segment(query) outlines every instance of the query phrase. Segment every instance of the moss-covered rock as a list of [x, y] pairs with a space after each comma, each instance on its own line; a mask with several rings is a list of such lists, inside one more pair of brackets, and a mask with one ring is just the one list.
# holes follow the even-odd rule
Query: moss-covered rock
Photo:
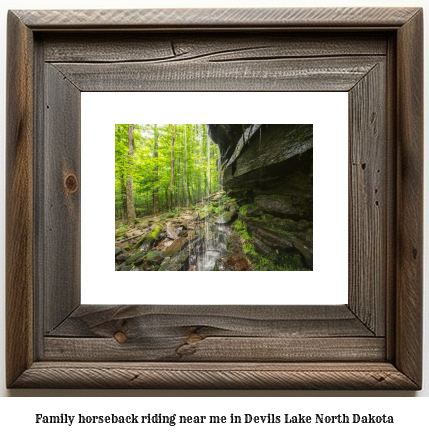
[[277, 232], [260, 229], [257, 229], [252, 232], [253, 239], [257, 238], [265, 244], [274, 250], [288, 250], [294, 247], [294, 242], [296, 238], [293, 235], [281, 232]]
[[144, 251], [148, 251], [153, 247], [157, 240], [159, 240], [161, 235], [162, 227], [160, 224], [158, 224], [154, 226], [152, 231], [147, 233], [137, 242], [133, 248], [135, 249], [140, 248]]
[[147, 252], [145, 251], [140, 251], [136, 253], [128, 258], [125, 262], [128, 265], [133, 265], [131, 264], [137, 265], [142, 264], [146, 255]]
[[115, 258], [117, 258], [120, 254], [124, 253], [124, 249], [120, 247], [115, 247]]
[[237, 214], [235, 211], [228, 211], [230, 212], [223, 213], [217, 218], [215, 222], [218, 224], [228, 224], [236, 218]]
[[263, 213], [258, 207], [258, 206], [252, 203], [253, 204], [248, 204], [241, 206], [239, 210], [239, 214], [242, 218], [249, 217], [259, 217], [263, 215]]
[[185, 249], [168, 258], [166, 258], [159, 269], [159, 271], [185, 271], [189, 269], [189, 254]]
[[127, 228], [123, 228], [125, 229], [121, 229], [115, 232], [115, 239], [117, 239], [124, 235], [128, 230]]
[[312, 241], [296, 239], [294, 242], [294, 247], [302, 254], [309, 269], [313, 270], [313, 245]]
[[158, 250], [152, 250], [146, 254], [146, 260], [149, 265], [155, 265], [161, 263], [164, 258], [165, 257], [163, 252]]
[[265, 212], [275, 216], [286, 217], [298, 217], [305, 212], [296, 203], [293, 196], [269, 195], [259, 195], [254, 198], [255, 203], [259, 209]]
[[130, 255], [126, 253], [122, 253], [124, 254], [121, 254], [115, 258], [115, 261], [118, 262], [123, 262], [127, 260], [130, 256]]

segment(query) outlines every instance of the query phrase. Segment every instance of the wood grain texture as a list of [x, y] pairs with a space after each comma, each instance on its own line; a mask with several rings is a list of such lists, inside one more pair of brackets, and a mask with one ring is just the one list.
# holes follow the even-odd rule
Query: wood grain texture
[[388, 175], [386, 156], [386, 84], [384, 79], [386, 75], [386, 62], [379, 62], [349, 93], [349, 291], [349, 307], [367, 327], [377, 335], [385, 336], [386, 276], [386, 247], [387, 243], [386, 224], [389, 199], [386, 194], [386, 182]]
[[61, 338], [45, 338], [45, 351], [44, 360], [61, 361], [96, 361], [121, 361], [126, 356], [127, 361], [184, 362], [318, 362], [324, 361], [337, 362], [355, 361], [368, 362], [383, 362], [385, 358], [385, 338], [353, 338], [341, 337], [337, 338], [307, 337], [286, 338], [260, 337], [248, 337], [244, 336], [228, 337], [217, 335], [202, 337], [197, 333], [192, 333], [185, 335], [178, 329], [171, 328], [169, 336], [162, 336], [157, 331], [154, 335], [150, 330], [145, 336], [127, 338], [122, 331], [117, 331], [111, 339]]
[[251, 60], [239, 62], [227, 62], [195, 63], [191, 62], [169, 63], [149, 63], [141, 62], [108, 64], [86, 63], [54, 63], [55, 67], [65, 75], [80, 90], [89, 92], [102, 91], [246, 91], [250, 90], [267, 91], [348, 91], [373, 68], [374, 64], [382, 61], [382, 57], [373, 56], [369, 57], [310, 58], [259, 60]]
[[316, 28], [331, 27], [361, 28], [372, 27], [381, 28], [402, 26], [419, 10], [416, 8], [345, 8], [328, 8], [246, 9], [151, 9], [129, 10], [49, 10], [15, 11], [22, 21], [32, 29], [113, 29], [118, 28], [125, 29], [154, 30], [154, 28], [212, 28], [223, 28], [278, 27], [282, 29], [295, 28]]
[[52, 388], [91, 388], [106, 389], [110, 388], [127, 389], [147, 389], [151, 388], [180, 389], [311, 389], [317, 390], [326, 389], [352, 390], [359, 389], [376, 389], [380, 390], [395, 389], [416, 389], [416, 385], [390, 363], [304, 363], [239, 363], [209, 364], [184, 363], [180, 364], [162, 363], [68, 363], [42, 362], [35, 364], [17, 380], [13, 387]]
[[[46, 62], [101, 63], [133, 62], [142, 61], [149, 63], [195, 61], [193, 62], [212, 61], [225, 62], [230, 61], [236, 62], [240, 60], [273, 59], [296, 57], [324, 57], [385, 55], [387, 51], [386, 37], [375, 34], [363, 35], [358, 39], [348, 33], [340, 33], [335, 36], [328, 34], [319, 34], [316, 39], [314, 34], [249, 33], [226, 33], [218, 34], [196, 33], [188, 34], [164, 33], [160, 35], [146, 34], [110, 34], [100, 32], [89, 37], [81, 34], [53, 38], [51, 34], [44, 34], [43, 38]], [[106, 42], [109, 46], [106, 53]]]
[[[417, 389], [421, 388], [422, 258], [422, 11], [415, 8], [365, 8], [297, 9], [89, 11], [21, 11], [9, 14], [7, 178], [7, 224], [7, 251], [13, 255], [7, 266], [7, 384], [14, 387], [301, 389]], [[79, 307], [78, 257], [79, 247], [79, 95], [82, 90], [100, 91], [215, 90], [271, 91], [306, 90], [350, 90], [352, 129], [350, 160], [353, 188], [351, 195], [353, 260], [349, 307], [197, 307], [139, 306]], [[35, 141], [44, 150], [32, 150]], [[397, 211], [396, 220], [387, 216]]]
[[360, 337], [373, 336], [372, 332], [344, 305], [332, 306], [220, 306], [179, 306], [159, 305], [143, 306], [138, 305], [124, 306], [82, 305], [47, 335], [61, 337], [113, 338], [116, 332], [121, 331], [131, 340], [137, 340], [142, 337], [158, 336], [158, 338], [167, 337], [174, 331], [185, 338], [193, 333], [201, 338], [214, 335], [222, 337], [337, 337]]
[[398, 368], [420, 385], [422, 381], [422, 360], [423, 262], [423, 129], [424, 122], [423, 115], [423, 14], [421, 10], [416, 16], [398, 31], [397, 76], [399, 85], [397, 97], [397, 145], [398, 155], [397, 252], [396, 274], [397, 282], [397, 331], [396, 340]]
[[46, 331], [45, 324], [45, 275], [46, 265], [44, 253], [45, 249], [45, 191], [44, 187], [45, 171], [45, 154], [50, 152], [45, 148], [45, 113], [46, 109], [45, 94], [45, 76], [44, 45], [35, 41], [33, 49], [34, 53], [34, 79], [35, 83], [34, 100], [35, 125], [33, 158], [34, 162], [34, 209], [33, 214], [34, 232], [33, 255], [35, 271], [40, 272], [34, 275], [34, 288], [33, 292], [34, 306], [33, 317], [34, 315], [34, 349], [33, 356], [36, 361], [41, 359], [40, 351], [43, 350], [43, 339]]
[[6, 373], [6, 381], [9, 386], [15, 379], [31, 365], [33, 358], [33, 255], [32, 247], [33, 239], [33, 119], [33, 56], [31, 32], [10, 12], [8, 18], [7, 65], [7, 92], [8, 109], [6, 113], [6, 208], [6, 334], [7, 338], [6, 349], [7, 368]]
[[386, 353], [386, 359], [391, 362], [395, 360], [396, 344], [396, 245], [397, 217], [396, 213], [397, 203], [397, 137], [396, 133], [397, 115], [397, 102], [396, 98], [397, 90], [397, 76], [396, 72], [397, 64], [397, 55], [396, 34], [390, 34], [388, 38], [388, 51], [386, 59], [387, 65], [387, 77], [386, 82], [387, 96], [387, 100], [386, 104], [389, 109], [386, 113], [387, 128], [386, 163], [388, 169], [386, 183], [386, 194], [388, 199], [386, 211], [387, 216], [385, 232], [387, 236], [386, 253]]
[[72, 84], [56, 69], [51, 65], [45, 64], [45, 82], [46, 86], [44, 102], [45, 136], [45, 152], [43, 165], [44, 185], [38, 188], [44, 190], [44, 225], [42, 238], [44, 243], [38, 256], [43, 256], [45, 264], [44, 277], [45, 312], [44, 321], [45, 332], [51, 330], [66, 318], [80, 303], [80, 142], [80, 91]]
[[99, 306], [81, 306], [60, 325], [49, 334], [45, 341], [44, 360], [98, 361], [104, 359], [116, 361], [126, 352], [128, 360], [151, 361], [297, 361], [345, 360], [382, 361], [385, 355], [385, 338], [376, 338], [346, 306], [141, 306]]

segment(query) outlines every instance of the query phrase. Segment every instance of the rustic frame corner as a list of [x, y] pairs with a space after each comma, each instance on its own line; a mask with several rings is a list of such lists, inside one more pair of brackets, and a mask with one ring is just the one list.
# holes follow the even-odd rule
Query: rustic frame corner
[[[422, 385], [423, 213], [423, 11], [417, 8], [324, 8], [300, 9], [76, 11], [9, 11], [8, 19], [7, 88], [6, 275], [7, 387], [47, 388], [348, 389], [420, 389]], [[80, 304], [79, 248], [80, 232], [80, 93], [84, 91], [120, 91], [204, 90], [249, 91], [348, 91], [349, 99], [349, 303], [344, 306], [207, 306], [86, 306]], [[136, 67], [144, 80], [136, 79]]]

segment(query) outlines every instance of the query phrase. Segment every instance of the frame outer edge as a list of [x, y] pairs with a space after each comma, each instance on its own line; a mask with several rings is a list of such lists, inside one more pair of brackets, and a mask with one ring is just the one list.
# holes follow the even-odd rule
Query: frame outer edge
[[[33, 324], [34, 264], [33, 256], [34, 230], [33, 218], [34, 200], [33, 139], [34, 135], [33, 92], [33, 30], [44, 24], [34, 16], [30, 17], [39, 23], [32, 24], [19, 12], [8, 12], [7, 76], [6, 159], [6, 199], [8, 206], [6, 214], [6, 252], [15, 254], [6, 259], [6, 334], [7, 386], [11, 388], [33, 365], [33, 344], [34, 328]], [[423, 220], [423, 102], [422, 98], [423, 70], [423, 14], [421, 9], [414, 8], [397, 31], [398, 53], [397, 69], [398, 77], [397, 101], [398, 105], [397, 127], [398, 147], [398, 197], [397, 208], [398, 222], [403, 225], [397, 228], [397, 265], [396, 348], [395, 365], [402, 374], [419, 387], [422, 382], [422, 332]], [[60, 29], [70, 28], [70, 23], [53, 20], [53, 25]]]
[[6, 204], [8, 205], [6, 213], [6, 252], [14, 256], [6, 256], [6, 383], [8, 387], [32, 364], [33, 360], [33, 174], [33, 41], [32, 32], [13, 12], [9, 12], [7, 19], [7, 76], [6, 91], [7, 101], [6, 122]]
[[128, 363], [124, 365], [119, 362], [68, 362], [64, 363], [52, 362], [37, 362], [15, 382], [15, 388], [56, 388], [69, 389], [78, 387], [84, 389], [243, 389], [322, 390], [331, 389], [342, 390], [368, 390], [415, 389], [415, 385], [411, 380], [389, 363], [370, 363], [365, 362], [337, 363], [333, 369], [331, 363], [320, 363], [312, 364], [307, 362], [291, 363], [270, 363], [266, 364], [250, 363], [223, 363], [204, 364], [180, 363], [172, 369], [170, 363]]
[[423, 131], [424, 127], [423, 108], [423, 12], [421, 8], [397, 33], [397, 84], [397, 109], [398, 113], [397, 124], [398, 169], [397, 188], [398, 197], [397, 210], [398, 225], [397, 230], [397, 268], [396, 363], [398, 368], [421, 388], [422, 384], [423, 294], [423, 159]]
[[98, 9], [88, 10], [15, 10], [16, 15], [29, 27], [35, 30], [48, 29], [65, 29], [136, 28], [140, 29], [158, 27], [163, 28], [170, 27], [174, 28], [193, 27], [201, 28], [232, 27], [236, 26], [240, 28], [259, 27], [279, 27], [283, 28], [302, 27], [314, 28], [319, 27], [373, 27], [378, 28], [391, 27], [395, 28], [404, 24], [419, 10], [415, 7], [327, 7], [305, 8], [295, 7], [293, 8], [243, 8], [159, 9], [136, 9], [120, 10], [110, 9], [102, 10]]

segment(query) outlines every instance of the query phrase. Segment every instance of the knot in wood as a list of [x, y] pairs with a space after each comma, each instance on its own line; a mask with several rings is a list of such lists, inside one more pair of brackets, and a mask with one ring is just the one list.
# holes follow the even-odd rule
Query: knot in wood
[[77, 191], [78, 185], [77, 179], [75, 175], [71, 174], [65, 178], [65, 186], [67, 190], [69, 193], [73, 193]]
[[125, 343], [127, 340], [128, 339], [126, 334], [125, 333], [121, 331], [117, 331], [114, 335], [114, 339], [119, 343]]
[[187, 338], [185, 343], [188, 344], [192, 344], [201, 341], [203, 338], [199, 335], [195, 333], [191, 333], [189, 337]]

